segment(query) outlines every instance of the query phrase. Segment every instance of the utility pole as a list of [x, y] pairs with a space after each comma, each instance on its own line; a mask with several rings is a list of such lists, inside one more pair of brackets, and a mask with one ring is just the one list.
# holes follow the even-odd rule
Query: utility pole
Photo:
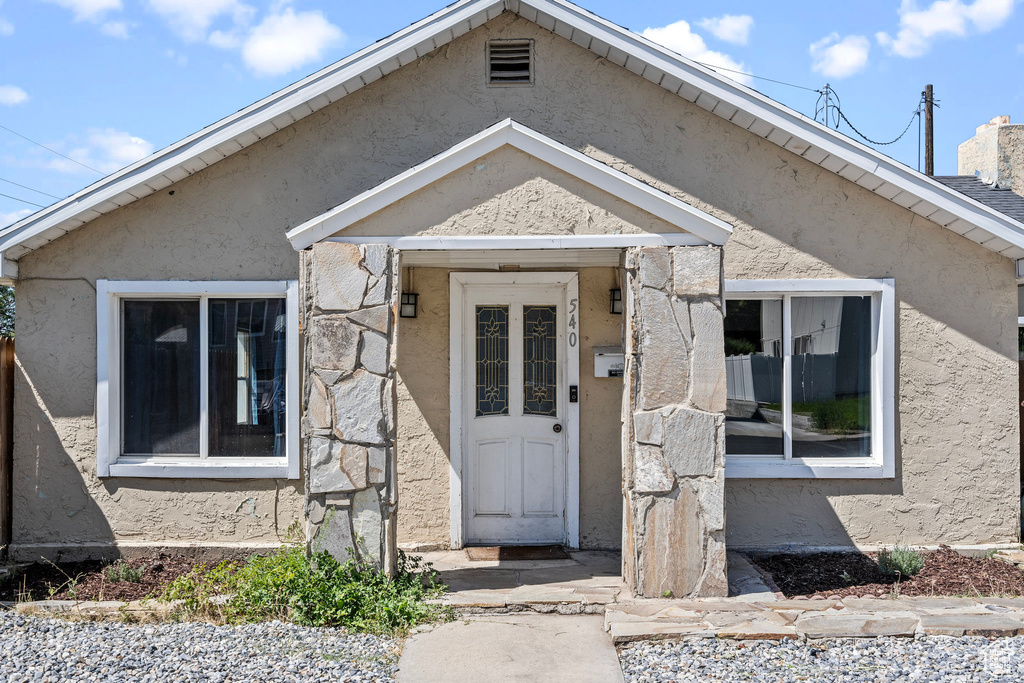
[[933, 126], [933, 107], [934, 101], [933, 88], [932, 84], [928, 84], [922, 94], [924, 99], [925, 111], [925, 174], [929, 176], [934, 176], [934, 149]]

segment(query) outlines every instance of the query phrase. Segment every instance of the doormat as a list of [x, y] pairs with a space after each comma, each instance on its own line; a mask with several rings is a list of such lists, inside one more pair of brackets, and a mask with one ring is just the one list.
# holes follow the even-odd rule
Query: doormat
[[469, 561], [525, 561], [571, 559], [569, 555], [562, 546], [554, 545], [544, 546], [493, 546], [471, 547], [464, 548]]

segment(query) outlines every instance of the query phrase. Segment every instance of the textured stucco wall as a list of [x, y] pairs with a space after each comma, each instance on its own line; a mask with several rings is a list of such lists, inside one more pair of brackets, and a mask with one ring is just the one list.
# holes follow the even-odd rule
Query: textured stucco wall
[[[298, 256], [281, 237], [279, 228], [246, 220], [259, 208], [244, 208], [245, 201], [263, 202], [244, 188], [231, 198], [239, 204], [226, 208], [218, 207], [214, 177], [196, 177], [178, 184], [173, 195], [164, 192], [100, 220], [23, 259], [17, 287], [15, 425], [13, 551], [28, 560], [53, 551], [53, 545], [72, 543], [101, 547], [82, 551], [99, 552], [112, 542], [181, 545], [197, 542], [242, 547], [279, 542], [302, 513], [301, 482], [280, 480], [98, 479], [95, 474], [96, 308], [96, 279], [292, 279], [298, 276]], [[231, 178], [226, 167], [208, 175]]]
[[520, 235], [574, 235], [663, 233], [680, 232], [678, 228], [511, 146], [504, 146], [376, 213], [350, 226], [343, 231], [345, 235], [408, 235], [429, 236], [480, 235], [497, 236]]
[[[894, 276], [900, 309], [898, 477], [888, 481], [732, 481], [727, 484], [727, 530], [732, 544], [932, 542], [1010, 541], [1019, 529], [1014, 264], [701, 109], [522, 19], [504, 15], [416, 62], [166, 190], [103, 217], [22, 260], [18, 297], [18, 361], [14, 521], [16, 542], [59, 542], [76, 539], [178, 538], [235, 541], [273, 538], [300, 514], [301, 495], [290, 482], [97, 481], [94, 472], [95, 278], [296, 278], [299, 260], [283, 237], [287, 230], [510, 116], [524, 124], [736, 225], [725, 255], [727, 277]], [[487, 88], [484, 84], [484, 41], [489, 38], [535, 38], [536, 86], [527, 88]], [[248, 516], [248, 499], [254, 499], [256, 517]]]
[[[447, 547], [449, 543], [449, 280], [447, 268], [406, 268], [403, 273], [404, 286], [419, 293], [417, 318], [399, 320], [398, 453], [399, 509], [398, 516], [398, 543], [407, 547]], [[622, 511], [619, 438], [622, 389], [621, 379], [594, 378], [592, 346], [621, 343], [622, 316], [608, 313], [609, 290], [618, 286], [616, 268], [583, 268], [579, 271], [580, 315], [580, 543], [583, 548], [618, 548], [621, 542], [621, 519]]]
[[1024, 124], [1003, 124], [991, 123], [981, 127], [975, 136], [959, 145], [958, 150], [958, 175], [974, 175], [975, 171], [980, 171], [982, 176], [989, 177], [1004, 187], [1012, 189], [1019, 194], [1024, 193]]

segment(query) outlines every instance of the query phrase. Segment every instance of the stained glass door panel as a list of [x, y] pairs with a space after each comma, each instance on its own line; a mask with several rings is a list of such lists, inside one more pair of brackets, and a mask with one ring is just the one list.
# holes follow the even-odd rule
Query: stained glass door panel
[[509, 415], [509, 306], [491, 305], [476, 306], [476, 417], [502, 415]]
[[523, 346], [524, 350], [523, 363], [523, 414], [555, 417], [557, 408], [556, 396], [557, 386], [557, 322], [556, 306], [523, 305]]

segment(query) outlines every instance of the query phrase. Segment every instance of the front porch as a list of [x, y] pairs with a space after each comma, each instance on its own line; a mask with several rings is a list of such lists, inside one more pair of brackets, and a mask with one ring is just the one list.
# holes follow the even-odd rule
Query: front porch
[[[621, 576], [622, 558], [618, 551], [570, 551], [568, 559], [550, 560], [472, 561], [464, 550], [417, 552], [438, 573], [439, 578], [449, 588], [442, 601], [466, 614], [531, 611], [541, 613], [576, 614], [602, 614], [612, 605], [623, 605], [636, 602]], [[730, 552], [728, 556], [728, 596], [738, 602], [773, 601], [778, 598], [765, 583], [760, 574], [742, 554]]]
[[[512, 121], [504, 121], [292, 230], [288, 237], [302, 256], [302, 291], [305, 340], [303, 436], [306, 454], [307, 536], [311, 548], [355, 555], [392, 572], [398, 546], [460, 549], [467, 545], [563, 545], [570, 549], [621, 549], [621, 576], [630, 592], [648, 597], [726, 595], [724, 527], [724, 420], [726, 385], [723, 333], [722, 248], [731, 226], [671, 195]], [[596, 368], [596, 351], [622, 349], [616, 373]], [[612, 291], [622, 305], [612, 311]]]
[[[615, 258], [621, 265], [591, 265], [570, 270], [528, 270], [530, 251], [494, 252], [517, 262], [510, 272], [475, 273], [441, 267], [436, 261], [452, 255], [417, 256], [385, 244], [352, 244], [327, 240], [303, 252], [306, 348], [307, 535], [311, 549], [326, 549], [340, 557], [355, 556], [392, 571], [399, 541], [425, 531], [421, 518], [445, 511], [448, 538], [434, 541], [455, 550], [471, 544], [504, 545], [553, 543], [586, 550], [603, 528], [605, 538], [621, 513], [622, 564], [614, 567], [609, 554], [582, 555], [583, 576], [548, 565], [549, 578], [489, 573], [488, 581], [503, 583], [513, 601], [540, 584], [554, 605], [571, 592], [581, 611], [614, 599], [620, 590], [647, 597], [725, 595], [723, 421], [725, 377], [722, 337], [720, 248], [703, 246], [659, 246], [606, 249], [603, 259]], [[403, 283], [415, 277], [407, 263], [416, 264], [416, 282], [452, 283], [429, 290], [431, 313], [404, 320], [397, 315]], [[623, 377], [596, 377], [591, 346], [606, 346], [617, 338], [625, 340]], [[524, 337], [534, 306], [519, 302], [541, 301], [551, 327], [547, 341]], [[502, 340], [473, 343], [482, 315], [497, 311]], [[531, 374], [529, 346], [548, 344], [540, 359], [550, 367], [545, 386]], [[485, 361], [503, 367], [496, 375], [480, 379], [481, 351], [497, 344], [499, 357]], [[609, 313], [607, 282], [623, 283], [623, 314]], [[431, 467], [414, 467], [430, 450], [437, 462]], [[594, 324], [598, 309], [615, 323]]]

